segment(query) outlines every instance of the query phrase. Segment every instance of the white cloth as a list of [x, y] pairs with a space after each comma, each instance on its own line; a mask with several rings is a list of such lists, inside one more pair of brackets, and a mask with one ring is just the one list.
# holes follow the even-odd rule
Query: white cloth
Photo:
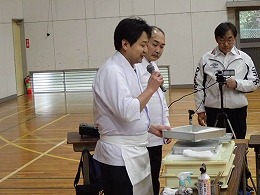
[[[192, 161], [199, 161], [203, 159], [204, 160], [220, 160], [224, 158], [227, 158], [225, 155], [231, 154], [233, 152], [234, 142], [231, 142], [231, 144], [226, 144], [224, 148], [223, 145], [224, 144], [219, 144], [213, 152], [209, 150], [201, 151], [197, 151], [192, 147], [189, 149], [185, 149], [182, 154], [178, 154], [170, 153], [164, 157], [163, 161], [166, 163], [171, 162], [177, 163], [181, 161], [187, 161], [185, 162]], [[229, 159], [230, 157], [230, 156], [228, 157]]]
[[148, 133], [138, 136], [102, 136], [101, 134], [100, 141], [102, 142], [109, 143], [120, 146], [121, 147], [122, 155], [125, 165], [127, 171], [130, 179], [133, 186], [133, 190], [135, 195], [145, 195], [143, 194], [152, 195], [153, 193], [152, 183], [151, 176], [151, 172], [149, 161], [149, 156], [147, 152], [146, 145], [147, 147], [147, 139]]
[[175, 195], [175, 194], [178, 190], [179, 189], [174, 189], [167, 187], [165, 187], [162, 193], [162, 195]]
[[[165, 97], [164, 92], [159, 88], [156, 93], [155, 92], [148, 103], [149, 108], [148, 110], [150, 118], [151, 124], [161, 124], [165, 125], [170, 126], [169, 119], [168, 121], [169, 111]], [[148, 86], [147, 85], [150, 75], [146, 68], [148, 64], [151, 64], [147, 61], [144, 57], [142, 63], [136, 64], [136, 71], [140, 79], [140, 83], [141, 83], [143, 89], [144, 89]], [[163, 138], [161, 138], [150, 133], [149, 132], [148, 143], [148, 147], [161, 145], [165, 144]], [[157, 72], [159, 69], [155, 62], [151, 62]]]
[[104, 142], [110, 144], [117, 145], [121, 147], [123, 146], [128, 147], [128, 146], [133, 147], [137, 146], [141, 147], [145, 147], [147, 146], [147, 142], [148, 132], [146, 132], [142, 135], [136, 136], [135, 135], [127, 136], [126, 135], [122, 136], [114, 135], [108, 136], [104, 135], [100, 135], [100, 137], [99, 141]]
[[[151, 175], [151, 170], [149, 162], [149, 153], [148, 155], [146, 146], [144, 147], [138, 147], [140, 148], [134, 147], [124, 147], [124, 149], [122, 149], [122, 155], [124, 159], [126, 168], [127, 171], [130, 179], [133, 186], [133, 194], [136, 195], [153, 195], [153, 191]], [[137, 151], [138, 148], [138, 153]]]
[[214, 152], [213, 154], [210, 150], [204, 151], [196, 151], [188, 149], [184, 150], [183, 151], [183, 156], [196, 158], [201, 159], [210, 159], [214, 156]]
[[[216, 80], [216, 73], [221, 70], [228, 69], [235, 69], [235, 76], [231, 77], [236, 80], [237, 84], [236, 90], [227, 88], [224, 84], [223, 87], [223, 107], [232, 109], [237, 108], [245, 107], [248, 103], [245, 93], [250, 92], [256, 90], [259, 86], [259, 80], [256, 69], [252, 60], [247, 54], [239, 50], [234, 46], [230, 52], [225, 55], [217, 47], [212, 51], [208, 52], [202, 56], [200, 60], [196, 69], [194, 80], [194, 90], [201, 90], [194, 94], [195, 99], [196, 107], [199, 108], [197, 112], [205, 112], [205, 107], [203, 106], [214, 108], [221, 108], [220, 99], [220, 93], [219, 86]], [[205, 87], [208, 89], [205, 89], [206, 97], [204, 94], [203, 88], [204, 72], [206, 76]], [[199, 105], [203, 102], [205, 96], [205, 100], [205, 104]], [[212, 86], [210, 86], [214, 83], [217, 83]]]

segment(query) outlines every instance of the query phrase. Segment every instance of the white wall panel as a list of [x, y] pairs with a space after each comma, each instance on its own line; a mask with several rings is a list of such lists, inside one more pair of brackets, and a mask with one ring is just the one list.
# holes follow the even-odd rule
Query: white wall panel
[[93, 18], [97, 17], [95, 15], [95, 0], [85, 0], [85, 6], [86, 14], [86, 18]]
[[154, 8], [155, 4], [154, 6], [154, 0], [132, 0], [133, 2], [133, 14], [136, 15], [143, 15], [154, 14], [155, 6]]
[[192, 0], [191, 3], [191, 12], [211, 11], [215, 11], [226, 10], [226, 0], [212, 0], [214, 1], [210, 0], [205, 1], [199, 0]]
[[[235, 19], [226, 14], [226, 0], [211, 1], [207, 0], [98, 0], [0, 0], [0, 24], [6, 24], [7, 26], [0, 25], [0, 35], [5, 38], [0, 43], [0, 67], [2, 71], [0, 73], [0, 83], [7, 75], [13, 77], [6, 82], [11, 87], [6, 88], [6, 85], [0, 85], [0, 93], [9, 96], [15, 90], [14, 60], [11, 23], [12, 19], [24, 19], [25, 34], [25, 38], [30, 39], [30, 48], [26, 49], [27, 70], [32, 71], [70, 69], [93, 68], [97, 68], [101, 66], [107, 58], [111, 56], [115, 51], [113, 43], [113, 36], [115, 28], [119, 21], [125, 17], [134, 15], [143, 17], [150, 25], [156, 25], [162, 28], [166, 34], [166, 45], [164, 53], [162, 57], [159, 61], [159, 65], [171, 65], [171, 85], [192, 84], [194, 71], [198, 61], [202, 54], [216, 46], [213, 33], [216, 26], [221, 22]], [[47, 32], [51, 34], [47, 38]]]
[[[202, 43], [201, 37], [208, 37], [210, 33], [207, 31], [200, 32], [203, 27], [207, 26], [208, 29], [214, 30], [215, 26], [215, 22], [227, 17], [226, 14], [218, 14], [222, 9], [225, 13], [225, 0], [214, 1], [202, 0], [145, 0], [141, 1], [137, 0], [80, 0], [76, 1], [64, 0], [51, 0], [52, 4], [52, 10], [55, 30], [52, 48], [55, 54], [52, 59], [56, 58], [50, 68], [59, 69], [92, 67], [94, 68], [99, 67], [109, 57], [115, 52], [113, 42], [113, 36], [114, 30], [119, 21], [125, 17], [134, 15], [143, 17], [150, 25], [157, 25], [165, 31], [167, 44], [163, 55], [158, 64], [167, 64], [171, 65], [171, 85], [188, 84], [193, 83], [194, 66], [196, 65], [198, 58], [204, 50], [215, 42]], [[29, 14], [26, 9], [28, 18], [36, 18], [40, 15], [48, 11], [48, 3], [43, 4], [41, 0], [24, 0], [26, 5], [35, 8], [43, 7], [45, 10], [37, 14], [33, 12]], [[83, 19], [86, 17], [87, 28], [83, 22], [78, 23], [74, 20], [70, 23], [72, 19]], [[60, 24], [54, 20], [64, 20]], [[87, 33], [85, 34], [83, 28], [86, 28]], [[187, 75], [184, 80], [183, 74]], [[66, 10], [68, 6], [70, 11]], [[31, 5], [27, 5], [30, 1]]]
[[[159, 0], [155, 0], [155, 14], [159, 14], [176, 13], [183, 13], [190, 12], [190, 1], [192, 0]], [[203, 1], [204, 2], [205, 0]], [[206, 0], [207, 1], [209, 0]]]
[[0, 38], [1, 36], [0, 43], [0, 98], [3, 98], [16, 94], [16, 83], [15, 72], [14, 57], [14, 53], [12, 31], [12, 23], [7, 23], [9, 24], [0, 24]]
[[[25, 38], [29, 39], [30, 41], [30, 48], [26, 48], [27, 66], [29, 71], [51, 70], [55, 70], [57, 68], [55, 67], [54, 54], [53, 36], [52, 23], [50, 22], [41, 22], [39, 23], [25, 23]], [[47, 37], [47, 27], [49, 24], [49, 32], [51, 35]]]
[[[253, 1], [251, 0], [234, 0], [237, 1]], [[229, 1], [235, 1], [233, 0], [226, 0]], [[259, 1], [257, 0], [252, 0], [255, 1]]]
[[139, 16], [142, 18], [150, 25], [156, 25], [156, 16], [154, 15], [147, 15], [145, 16]]
[[119, 15], [119, 0], [95, 0], [95, 13], [96, 18], [107, 17], [118, 17]]
[[171, 84], [174, 85], [187, 84], [191, 84], [193, 80], [193, 67], [192, 69], [193, 62], [192, 55], [193, 57], [192, 46], [192, 40], [191, 17], [191, 13], [185, 13], [183, 14], [176, 14], [160, 15], [156, 16], [156, 25], [164, 30], [166, 38], [166, 44], [163, 55], [159, 61], [158, 65], [170, 65], [170, 74]]
[[33, 22], [44, 21], [48, 21], [52, 20], [51, 1], [47, 0], [23, 0], [23, 2], [24, 18], [25, 22]]
[[77, 69], [88, 68], [87, 55], [88, 57], [87, 48], [86, 23], [85, 20], [71, 20], [67, 21], [54, 21], [53, 27], [54, 29], [54, 40], [55, 50], [56, 66], [56, 70], [73, 69]]
[[14, 19], [22, 19], [23, 17], [22, 1], [20, 0], [1, 0], [0, 3], [0, 23], [4, 23], [11, 22], [13, 18]]
[[85, 4], [84, 0], [78, 0], [74, 1], [70, 0], [52, 0], [52, 4], [53, 20], [61, 20], [80, 19], [84, 19], [85, 17]]
[[133, 1], [127, 0], [120, 0], [119, 4], [120, 6], [120, 16], [129, 16], [133, 15]]
[[193, 49], [194, 67], [194, 71], [200, 58], [204, 53], [210, 50], [211, 50], [217, 46], [214, 35], [214, 31], [218, 24], [219, 25], [221, 22], [225, 22], [227, 19], [226, 11], [220, 11], [218, 12], [201, 12], [192, 14], [192, 25]]
[[89, 55], [89, 67], [98, 68], [104, 63], [107, 58], [111, 57], [111, 55], [115, 53], [114, 43], [113, 39], [114, 33], [115, 28], [119, 22], [119, 18], [105, 18], [101, 19], [88, 19], [87, 22], [88, 53]]

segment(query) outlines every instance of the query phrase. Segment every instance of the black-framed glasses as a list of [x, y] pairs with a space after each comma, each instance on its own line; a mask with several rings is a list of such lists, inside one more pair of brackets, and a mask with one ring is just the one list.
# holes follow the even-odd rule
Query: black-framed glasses
[[218, 41], [219, 44], [223, 44], [228, 43], [229, 44], [233, 44], [235, 40], [234, 38], [225, 39], [221, 38], [219, 38]]

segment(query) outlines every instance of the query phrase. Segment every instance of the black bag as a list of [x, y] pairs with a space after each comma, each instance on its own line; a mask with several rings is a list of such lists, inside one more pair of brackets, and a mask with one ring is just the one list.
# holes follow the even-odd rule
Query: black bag
[[90, 137], [99, 138], [99, 134], [97, 126], [90, 125], [86, 123], [80, 123], [79, 128], [79, 133], [81, 136], [82, 137]]
[[[98, 162], [97, 162], [89, 152], [88, 150], [83, 150], [82, 153], [78, 168], [78, 170], [76, 176], [74, 180], [74, 186], [76, 191], [76, 195], [98, 195], [103, 194], [102, 189], [102, 185], [101, 174]], [[82, 176], [84, 171], [83, 166], [83, 156], [86, 152], [87, 153], [89, 161], [88, 160], [89, 168], [89, 176], [90, 184], [88, 184], [78, 185], [79, 180], [81, 171], [82, 171]]]

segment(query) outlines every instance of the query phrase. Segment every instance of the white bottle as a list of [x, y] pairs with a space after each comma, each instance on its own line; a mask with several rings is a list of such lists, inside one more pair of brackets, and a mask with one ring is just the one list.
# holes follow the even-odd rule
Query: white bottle
[[198, 178], [198, 195], [211, 195], [211, 186], [210, 177], [207, 175], [206, 170], [206, 165], [203, 163], [200, 169], [201, 173], [201, 174]]

